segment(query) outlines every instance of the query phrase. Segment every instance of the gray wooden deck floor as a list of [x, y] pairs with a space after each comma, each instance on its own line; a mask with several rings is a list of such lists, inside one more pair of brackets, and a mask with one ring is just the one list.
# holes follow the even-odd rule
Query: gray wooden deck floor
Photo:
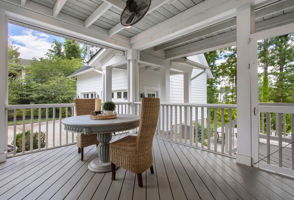
[[85, 161], [81, 162], [75, 146], [64, 147], [56, 149], [32, 154], [8, 159], [6, 163], [0, 164], [0, 199], [17, 199], [15, 200], [26, 199], [30, 200], [37, 199], [79, 199], [83, 200], [92, 199], [137, 199], [142, 200], [147, 199], [154, 200], [161, 199], [165, 200], [174, 199], [201, 199], [205, 200], [216, 199], [273, 199], [277, 200], [282, 199], [294, 199], [294, 180], [277, 175], [272, 174], [253, 168], [241, 166], [236, 164], [234, 159], [202, 151], [192, 148], [158, 139], [154, 139], [154, 162], [155, 172], [153, 176], [149, 170], [143, 174], [144, 188], [138, 188], [135, 174], [129, 172], [121, 168], [117, 170], [117, 181], [111, 181], [111, 173], [102, 174], [90, 172], [87, 167], [88, 162], [95, 156], [95, 146], [85, 149]]

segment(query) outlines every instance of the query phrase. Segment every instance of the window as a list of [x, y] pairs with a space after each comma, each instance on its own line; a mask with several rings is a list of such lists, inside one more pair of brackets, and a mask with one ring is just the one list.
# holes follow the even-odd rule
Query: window
[[122, 92], [117, 92], [117, 99], [121, 99], [122, 97]]
[[127, 92], [123, 92], [123, 98], [126, 99], [128, 98], [128, 93]]
[[112, 92], [112, 98], [114, 98], [114, 92]]
[[154, 93], [148, 93], [147, 96], [149, 98], [155, 98], [156, 96], [156, 94]]
[[95, 93], [97, 92], [87, 92], [89, 93], [84, 93], [82, 94], [82, 98], [87, 99], [99, 97], [98, 98], [100, 97]]

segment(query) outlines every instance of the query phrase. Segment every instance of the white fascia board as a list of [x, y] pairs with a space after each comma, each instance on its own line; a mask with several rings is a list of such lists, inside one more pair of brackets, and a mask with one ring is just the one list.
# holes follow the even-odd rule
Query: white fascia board
[[112, 55], [112, 57], [106, 62], [101, 66], [101, 68], [108, 67], [113, 67], [120, 66], [128, 63], [127, 62], [127, 61], [125, 56], [119, 55]]
[[102, 49], [101, 51], [90, 60], [90, 62], [88, 62], [89, 67], [90, 66], [94, 65], [95, 61], [96, 63], [97, 61], [102, 54], [106, 51], [106, 49]]
[[90, 69], [77, 73], [78, 74], [68, 76], [68, 78], [72, 78], [75, 77], [88, 73], [93, 72], [102, 73], [102, 72], [93, 68], [90, 68]]
[[122, 50], [126, 50], [131, 48], [130, 43], [128, 38], [121, 36], [117, 35], [109, 38], [107, 30], [102, 29], [96, 30], [96, 28], [85, 28], [83, 21], [71, 17], [62, 13], [58, 14], [58, 18], [54, 18], [52, 15], [52, 10], [46, 7], [31, 1], [27, 2], [26, 7], [21, 7], [17, 0], [10, 0], [9, 2], [5, 1], [0, 1], [0, 9], [4, 10], [9, 19], [13, 20], [33, 26], [45, 29], [49, 31], [70, 36], [76, 38], [87, 41], [92, 43]]
[[131, 38], [131, 44], [133, 49], [143, 50], [160, 44], [182, 36], [188, 34], [192, 32], [211, 25], [233, 17], [236, 15], [236, 9], [239, 4], [237, 0], [207, 0], [173, 17], [146, 30], [142, 32]]
[[210, 69], [206, 69], [207, 78], [212, 78], [210, 79], [214, 78], [214, 77]]

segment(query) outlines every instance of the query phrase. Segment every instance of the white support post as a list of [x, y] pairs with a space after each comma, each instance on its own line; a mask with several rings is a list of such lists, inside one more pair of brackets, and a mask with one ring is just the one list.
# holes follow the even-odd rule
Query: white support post
[[253, 115], [252, 106], [252, 99], [251, 83], [252, 85], [250, 66], [251, 62], [250, 43], [250, 36], [255, 30], [254, 12], [252, 10], [251, 2], [252, 1], [248, 0], [238, 8], [237, 13], [237, 78], [237, 113], [238, 143], [238, 150], [237, 161], [238, 163], [250, 166], [252, 165], [252, 113]]
[[170, 100], [170, 64], [169, 66], [165, 66], [160, 68], [160, 96], [161, 102], [169, 102]]
[[183, 74], [184, 78], [183, 81], [184, 79], [183, 83], [184, 85], [183, 84], [184, 88], [184, 103], [189, 103], [191, 99], [190, 100], [191, 92], [191, 72], [184, 72]]
[[7, 139], [7, 118], [5, 106], [7, 105], [8, 101], [8, 75], [7, 58], [8, 60], [7, 54], [8, 48], [7, 50], [8, 44], [8, 24], [7, 17], [5, 14], [5, 12], [0, 9], [0, 62], [0, 162], [2, 162], [6, 161]]
[[127, 52], [127, 56], [128, 64], [127, 62], [128, 80], [128, 101], [132, 103], [138, 101], [139, 101], [139, 74], [138, 55], [138, 51], [132, 49]]
[[112, 100], [112, 68], [110, 67], [104, 67], [103, 70], [102, 74], [103, 88], [103, 102], [110, 101]]

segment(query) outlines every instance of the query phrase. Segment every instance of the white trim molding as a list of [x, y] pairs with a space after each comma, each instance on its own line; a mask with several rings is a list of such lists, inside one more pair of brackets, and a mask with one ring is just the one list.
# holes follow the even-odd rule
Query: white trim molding
[[0, 91], [0, 162], [2, 162], [6, 161], [7, 141], [7, 117], [6, 106], [8, 102], [8, 68], [7, 63], [8, 58], [7, 54], [8, 50], [8, 22], [7, 17], [4, 11], [0, 9], [0, 48], [1, 46], [0, 53], [0, 86], [1, 84]]

